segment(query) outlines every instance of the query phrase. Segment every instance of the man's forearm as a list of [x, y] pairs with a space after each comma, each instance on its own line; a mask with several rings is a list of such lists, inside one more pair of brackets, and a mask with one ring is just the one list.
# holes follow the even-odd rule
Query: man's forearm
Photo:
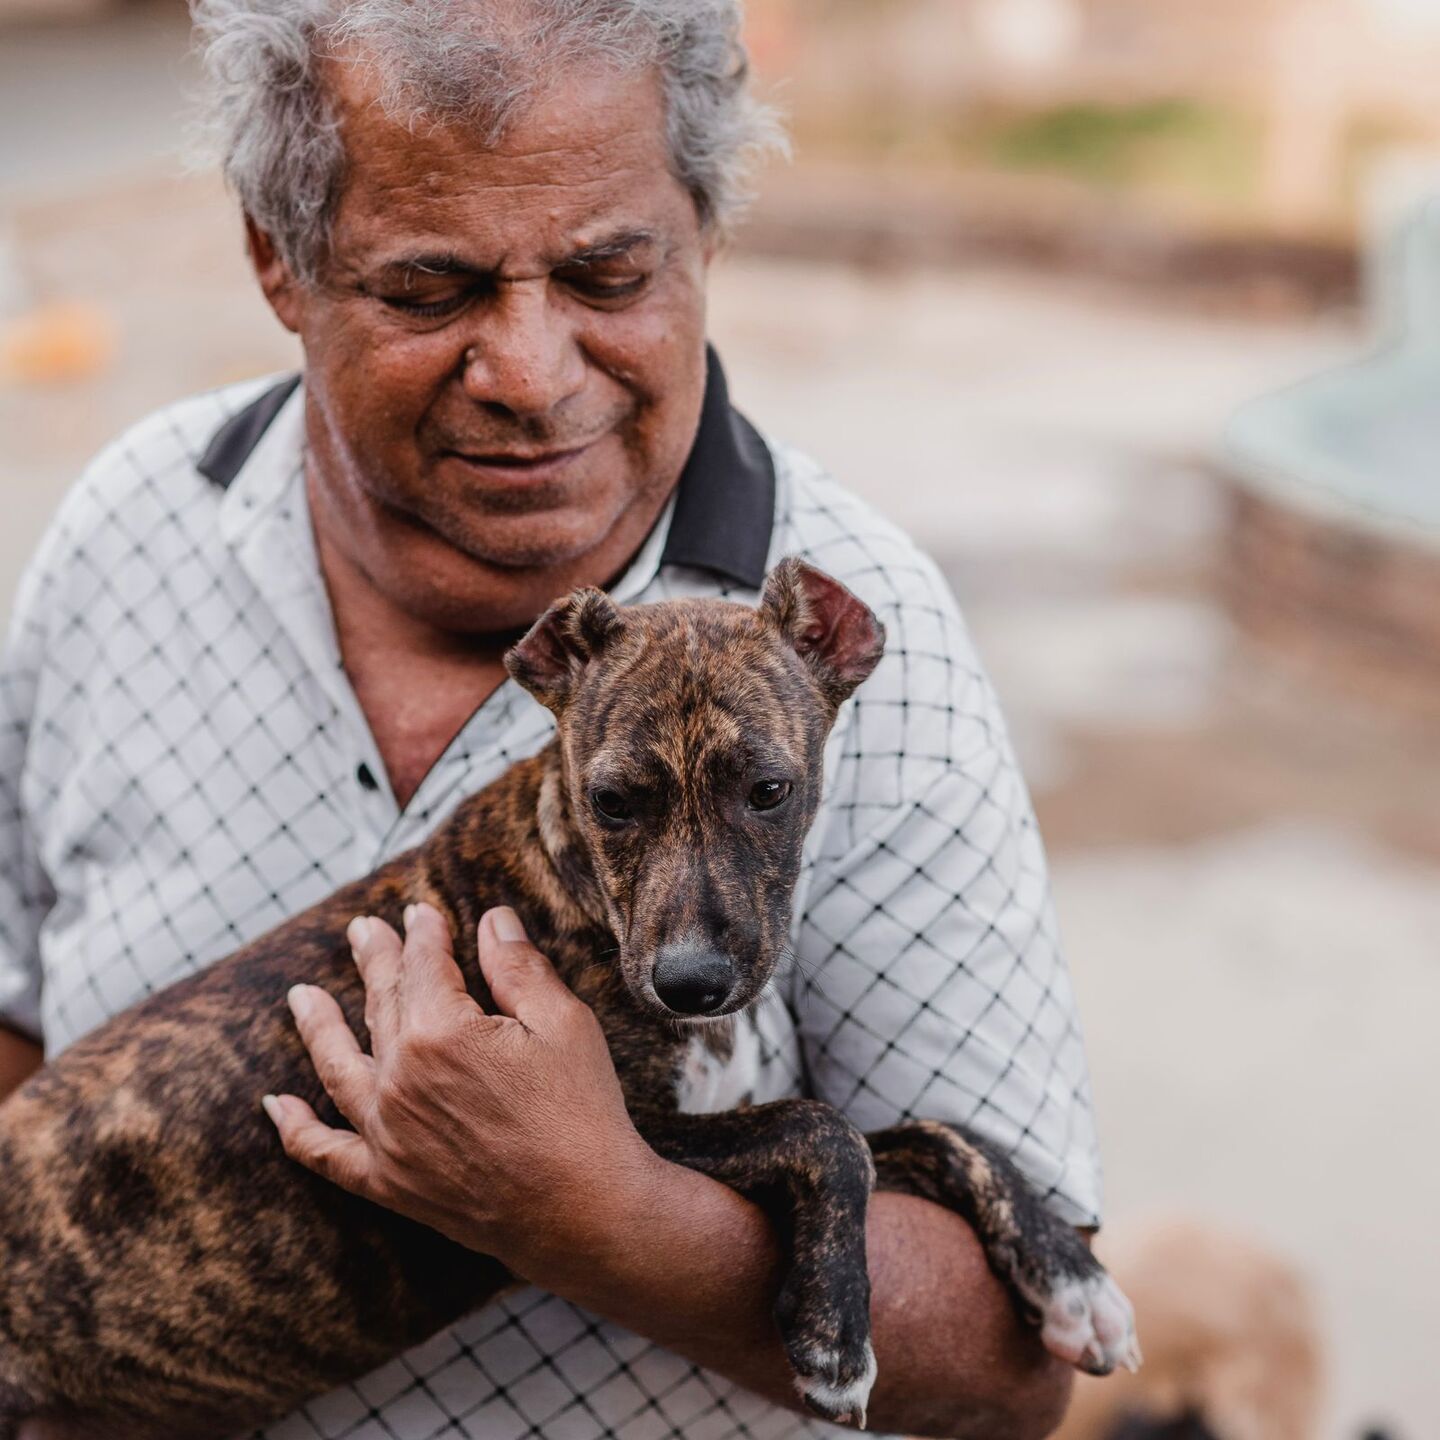
[[[658, 1161], [654, 1171], [620, 1196], [595, 1196], [596, 1209], [578, 1245], [522, 1262], [528, 1278], [780, 1403], [800, 1408], [770, 1311], [780, 1280], [780, 1249], [765, 1214], [726, 1186], [688, 1169]], [[1017, 1318], [1006, 1293], [990, 1273], [974, 1234], [961, 1218], [929, 1202], [885, 1193], [872, 1200], [868, 1229], [874, 1339], [880, 1374], [869, 1407], [869, 1428], [969, 1440], [1025, 1440], [1046, 1435], [1059, 1425], [1070, 1392], [1070, 1373]]]
[[22, 1084], [43, 1062], [43, 1050], [37, 1043], [0, 1024], [0, 1102]]

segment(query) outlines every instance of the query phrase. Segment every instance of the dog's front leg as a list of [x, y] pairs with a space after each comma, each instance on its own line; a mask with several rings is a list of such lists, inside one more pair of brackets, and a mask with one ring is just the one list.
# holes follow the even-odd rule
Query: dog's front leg
[[875, 1163], [878, 1189], [918, 1195], [961, 1213], [977, 1234], [993, 1272], [1011, 1290], [1051, 1353], [1093, 1374], [1108, 1374], [1120, 1364], [1134, 1370], [1141, 1361], [1131, 1305], [1075, 1230], [1053, 1214], [1014, 1166], [997, 1148], [955, 1126], [917, 1119], [868, 1136]]
[[869, 1281], [866, 1257], [866, 1211], [874, 1177], [869, 1148], [862, 1134], [834, 1108], [818, 1101], [786, 1100], [751, 1108], [708, 1115], [665, 1114], [636, 1117], [643, 1136], [663, 1157], [718, 1179], [756, 1202], [769, 1215], [788, 1250], [787, 1268], [773, 1312], [803, 1400], [812, 1411], [831, 1421], [861, 1425], [877, 1369], [870, 1340]]

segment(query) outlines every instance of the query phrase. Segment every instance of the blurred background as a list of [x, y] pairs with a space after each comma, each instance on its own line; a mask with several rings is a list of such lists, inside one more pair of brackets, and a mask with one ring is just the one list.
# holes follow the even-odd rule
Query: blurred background
[[[1440, 1123], [1440, 203], [1440, 0], [750, 0], [751, 43], [764, 85], [791, 118], [796, 159], [765, 173], [753, 218], [716, 274], [712, 323], [741, 405], [765, 428], [803, 446], [919, 537], [951, 577], [1005, 702], [1052, 854], [1059, 913], [1087, 1024], [1108, 1173], [1108, 1239], [1119, 1245], [1162, 1215], [1199, 1216], [1297, 1267], [1324, 1351], [1319, 1437], [1440, 1435]], [[182, 167], [188, 35], [181, 3], [0, 0], [0, 615], [40, 529], [88, 456], [144, 412], [185, 393], [295, 364], [296, 354], [249, 282], [235, 210], [212, 172]], [[1239, 1440], [1292, 1433], [1262, 1416]]]

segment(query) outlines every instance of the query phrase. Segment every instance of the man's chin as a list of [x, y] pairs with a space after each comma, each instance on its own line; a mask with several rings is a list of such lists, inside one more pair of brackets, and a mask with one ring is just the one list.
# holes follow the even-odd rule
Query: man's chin
[[546, 517], [546, 524], [517, 524], [512, 521], [496, 525], [486, 533], [439, 537], [446, 547], [470, 565], [518, 579], [536, 572], [564, 571], [583, 564], [586, 557], [601, 546], [610, 533], [610, 526], [601, 529], [580, 520], [565, 525], [560, 517]]
[[521, 572], [565, 567], [580, 562], [586, 554], [602, 545], [612, 530], [616, 519], [587, 513], [573, 507], [561, 505], [522, 514], [487, 509], [462, 515], [398, 512], [409, 534], [406, 550], [424, 549], [426, 564], [470, 566], [501, 572]]
[[509, 517], [479, 530], [470, 525], [449, 533], [428, 525], [410, 525], [408, 542], [391, 553], [390, 573], [382, 587], [409, 613], [447, 631], [469, 634], [499, 634], [526, 629], [552, 600], [579, 584], [605, 584], [612, 576], [587, 573], [586, 559], [602, 546], [612, 527], [599, 527], [593, 517], [545, 516], [543, 525], [535, 522], [542, 517]]

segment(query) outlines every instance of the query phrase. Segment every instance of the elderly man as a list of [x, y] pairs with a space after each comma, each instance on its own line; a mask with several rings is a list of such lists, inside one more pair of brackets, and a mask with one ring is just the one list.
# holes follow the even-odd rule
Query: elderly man
[[[0, 690], [0, 1088], [89, 1029], [417, 842], [457, 801], [545, 742], [550, 718], [503, 676], [502, 651], [554, 596], [587, 582], [628, 601], [717, 592], [752, 601], [768, 562], [801, 552], [864, 595], [889, 627], [887, 659], [838, 723], [796, 913], [794, 970], [760, 1003], [753, 1094], [824, 1096], [868, 1129], [910, 1114], [968, 1122], [1004, 1144], [1060, 1214], [1082, 1228], [1097, 1224], [1097, 1166], [1081, 1042], [1050, 916], [1042, 851], [993, 698], [943, 581], [911, 544], [801, 456], [762, 437], [730, 408], [720, 364], [705, 346], [706, 272], [735, 210], [742, 160], [769, 137], [767, 116], [748, 96], [736, 0], [196, 0], [217, 123], [261, 289], [304, 348], [304, 375], [193, 397], [147, 419], [101, 455], [66, 501], [22, 586]], [[577, 1031], [578, 1056], [535, 1043], [501, 1090], [482, 1047], [407, 1047], [357, 1138], [328, 1131], [296, 1101], [269, 1102], [290, 1155], [353, 1188], [499, 1255], [531, 1286], [263, 1433], [270, 1437], [761, 1437], [827, 1433], [801, 1414], [772, 1325], [776, 1242], [759, 1210], [722, 1185], [665, 1163], [604, 1164], [635, 1149], [602, 1096], [609, 1058]], [[876, 1199], [869, 1230], [879, 1374], [870, 1421], [879, 1430], [1017, 1440], [1049, 1433], [1063, 1411], [1069, 1378], [1017, 1321], [962, 1220], [918, 1199]], [[506, 946], [537, 1007], [553, 1002], [554, 975], [497, 911], [483, 943]], [[296, 1012], [308, 1040], [324, 1044], [324, 1021], [300, 995]], [[495, 1215], [480, 1176], [504, 1176], [505, 1215]], [[405, 943], [444, 949], [427, 919]]]

